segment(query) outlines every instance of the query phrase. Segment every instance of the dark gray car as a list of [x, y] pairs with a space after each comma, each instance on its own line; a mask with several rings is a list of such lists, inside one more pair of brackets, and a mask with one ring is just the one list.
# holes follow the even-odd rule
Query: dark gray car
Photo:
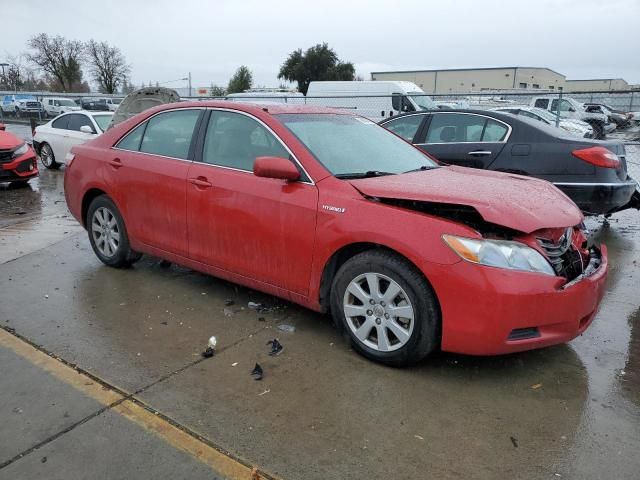
[[553, 183], [566, 194], [587, 214], [608, 214], [628, 208], [640, 208], [640, 189], [637, 182], [627, 174], [624, 143], [612, 141], [601, 141], [569, 136], [560, 129], [550, 127], [530, 119], [500, 112], [477, 110], [442, 110], [433, 112], [417, 112], [383, 120], [380, 124], [433, 156], [443, 163], [468, 167], [515, 173], [544, 179]]

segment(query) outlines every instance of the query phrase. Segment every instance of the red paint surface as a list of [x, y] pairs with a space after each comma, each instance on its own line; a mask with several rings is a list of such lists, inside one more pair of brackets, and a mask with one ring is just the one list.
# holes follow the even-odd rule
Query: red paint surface
[[[120, 124], [93, 141], [73, 149], [76, 159], [65, 171], [65, 193], [71, 213], [84, 223], [81, 213], [83, 198], [92, 188], [108, 193], [123, 214], [133, 248], [171, 261], [294, 301], [316, 310], [321, 308], [320, 292], [323, 272], [331, 257], [342, 248], [357, 243], [377, 244], [400, 253], [421, 270], [433, 288], [442, 311], [442, 345], [445, 350], [476, 354], [500, 354], [565, 342], [582, 332], [592, 320], [602, 296], [607, 271], [606, 248], [603, 248], [603, 264], [593, 276], [563, 290], [564, 278], [479, 266], [462, 260], [440, 239], [444, 233], [479, 238], [481, 234], [462, 224], [366, 199], [360, 192], [381, 197], [473, 205], [487, 221], [523, 232], [521, 241], [534, 246], [532, 232], [541, 230], [553, 237], [582, 220], [580, 212], [566, 196], [546, 182], [513, 175], [452, 167], [395, 176], [349, 181], [336, 179], [319, 164], [300, 142], [271, 115], [280, 112], [316, 113], [328, 110], [308, 107], [263, 106], [228, 102], [194, 102], [167, 105], [148, 110]], [[314, 183], [288, 182], [216, 166], [112, 149], [119, 139], [133, 127], [160, 110], [188, 107], [223, 108], [247, 112], [267, 124], [287, 145], [311, 177]], [[505, 339], [513, 328], [538, 327], [542, 335], [537, 339], [509, 342]]]

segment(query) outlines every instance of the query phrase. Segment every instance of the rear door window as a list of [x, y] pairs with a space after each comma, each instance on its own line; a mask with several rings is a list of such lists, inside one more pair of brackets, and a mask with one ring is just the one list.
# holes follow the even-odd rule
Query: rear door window
[[146, 127], [146, 122], [139, 125], [130, 132], [123, 138], [120, 141], [116, 146], [116, 148], [132, 151], [139, 151], [142, 138], [144, 131]]
[[410, 142], [413, 140], [424, 118], [424, 115], [409, 115], [411, 116], [399, 117], [384, 124], [384, 127], [404, 139]]
[[198, 109], [188, 109], [168, 112], [156, 115], [149, 120], [140, 147], [141, 152], [154, 154], [187, 160], [195, 126], [202, 111]]
[[61, 129], [67, 129], [68, 127], [68, 123], [70, 115], [66, 115], [68, 116], [63, 116], [58, 118], [54, 120], [52, 124], [52, 128]]
[[508, 131], [508, 127], [504, 124], [488, 118], [484, 130], [482, 134], [482, 142], [498, 142], [503, 141]]

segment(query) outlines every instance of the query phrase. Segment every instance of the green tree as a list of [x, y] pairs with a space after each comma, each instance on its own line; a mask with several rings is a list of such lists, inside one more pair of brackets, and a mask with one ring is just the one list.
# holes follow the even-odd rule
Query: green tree
[[291, 82], [297, 82], [298, 90], [304, 94], [306, 94], [311, 81], [345, 80], [350, 81], [354, 80], [355, 70], [353, 63], [340, 61], [335, 51], [330, 48], [327, 43], [322, 43], [309, 48], [304, 52], [300, 49], [293, 51], [282, 65], [277, 78], [287, 80]]
[[243, 92], [251, 88], [253, 83], [253, 77], [251, 72], [246, 66], [242, 65], [237, 70], [230, 80], [227, 89], [228, 94], [234, 93], [238, 93]]

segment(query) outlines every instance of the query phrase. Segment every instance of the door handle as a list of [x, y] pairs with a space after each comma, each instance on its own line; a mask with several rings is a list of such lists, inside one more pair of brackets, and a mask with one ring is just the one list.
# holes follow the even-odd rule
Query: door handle
[[120, 159], [119, 158], [115, 158], [108, 161], [108, 163], [113, 167], [117, 169], [123, 166], [123, 165]]
[[491, 151], [483, 150], [476, 150], [474, 151], [468, 152], [468, 155], [477, 156], [487, 156], [492, 154], [492, 152]]
[[212, 187], [212, 184], [208, 181], [206, 177], [200, 176], [196, 178], [191, 178], [190, 177], [189, 182], [198, 187], [203, 188], [208, 188]]

